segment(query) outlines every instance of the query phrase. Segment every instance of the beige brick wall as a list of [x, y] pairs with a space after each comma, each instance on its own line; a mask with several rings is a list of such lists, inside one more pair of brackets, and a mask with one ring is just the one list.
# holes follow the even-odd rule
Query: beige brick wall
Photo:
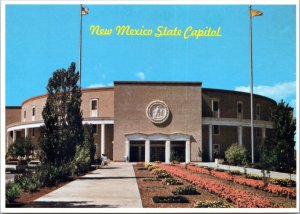
[[[202, 101], [203, 99], [203, 117], [212, 117], [212, 100], [215, 98], [219, 100], [220, 118], [237, 118], [237, 102], [242, 100], [243, 106], [243, 119], [250, 119], [250, 94], [241, 92], [213, 89], [207, 89], [203, 88], [202, 92], [203, 96]], [[270, 120], [270, 108], [277, 104], [274, 100], [258, 95], [253, 95], [254, 106], [254, 120], [256, 113], [256, 107], [255, 109], [256, 104], [260, 104], [260, 120]]]
[[5, 117], [6, 116], [5, 120], [6, 122], [6, 126], [13, 123], [17, 123], [20, 122], [21, 118], [21, 107], [16, 106], [14, 107], [6, 107], [6, 113]]
[[[114, 117], [114, 92], [113, 88], [96, 88], [94, 89], [84, 89], [82, 92], [82, 102], [81, 107], [84, 118], [90, 117], [91, 99], [98, 99], [98, 117]], [[46, 102], [46, 95], [42, 95], [40, 96], [34, 97], [24, 101], [22, 107], [21, 122], [32, 122], [32, 109], [35, 105], [35, 121], [42, 120], [42, 112]], [[26, 111], [26, 118], [24, 118], [24, 111]]]
[[[150, 134], [155, 133], [171, 134], [174, 133], [183, 133], [191, 136], [191, 161], [200, 160], [197, 158], [198, 154], [198, 148], [202, 147], [201, 141], [202, 141], [201, 133], [202, 129], [201, 124], [201, 84], [170, 84], [165, 83], [163, 84], [139, 83], [133, 84], [121, 83], [115, 83], [115, 90], [114, 135], [114, 143], [113, 148], [114, 154], [113, 158], [118, 161], [122, 161], [125, 153], [124, 148], [125, 134], [138, 133]], [[146, 109], [150, 102], [155, 100], [160, 100], [165, 102], [169, 107], [171, 114], [171, 120], [163, 125], [155, 125], [146, 117]]]

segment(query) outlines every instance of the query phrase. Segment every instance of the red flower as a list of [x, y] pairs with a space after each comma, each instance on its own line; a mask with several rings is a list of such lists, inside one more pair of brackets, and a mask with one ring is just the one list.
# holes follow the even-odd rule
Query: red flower
[[[169, 173], [179, 177], [190, 182], [199, 187], [205, 189], [211, 193], [216, 194], [225, 199], [234, 203], [239, 207], [244, 208], [256, 207], [258, 208], [275, 207], [279, 207], [268, 199], [258, 196], [254, 195], [248, 191], [245, 191], [238, 189], [233, 188], [221, 182], [205, 178], [198, 174], [194, 174], [190, 172], [184, 170], [178, 167], [163, 164], [159, 164], [159, 167], [165, 170]], [[222, 175], [219, 172], [218, 175]]]

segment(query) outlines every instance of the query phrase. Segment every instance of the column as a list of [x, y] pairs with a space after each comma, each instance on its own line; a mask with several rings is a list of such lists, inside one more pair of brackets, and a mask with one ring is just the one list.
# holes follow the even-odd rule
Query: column
[[28, 136], [28, 128], [25, 128], [25, 138], [29, 137]]
[[170, 149], [171, 151], [170, 146], [170, 140], [166, 140], [165, 145], [165, 161], [166, 163], [170, 163], [170, 152], [171, 154]]
[[145, 162], [150, 162], [150, 142], [151, 141], [147, 140], [145, 142]]
[[186, 142], [185, 157], [185, 161], [186, 163], [190, 163], [190, 148], [191, 150], [190, 145], [190, 140], [187, 140]]
[[13, 130], [13, 144], [16, 140], [16, 130]]
[[6, 144], [6, 152], [8, 152], [9, 142], [10, 132], [7, 132], [6, 137], [7, 135]]
[[243, 145], [243, 138], [242, 140], [243, 136], [243, 128], [244, 127], [240, 126], [238, 128], [238, 142], [240, 146]]
[[213, 152], [212, 151], [213, 149], [212, 146], [213, 148], [212, 143], [213, 143], [212, 140], [212, 125], [209, 125], [209, 159], [212, 163], [213, 159]]
[[127, 139], [125, 142], [125, 156], [127, 159], [127, 161], [129, 161], [130, 155], [130, 143]]
[[101, 154], [105, 154], [105, 124], [101, 124]]
[[262, 139], [263, 143], [266, 137], [266, 128], [264, 126], [262, 129]]

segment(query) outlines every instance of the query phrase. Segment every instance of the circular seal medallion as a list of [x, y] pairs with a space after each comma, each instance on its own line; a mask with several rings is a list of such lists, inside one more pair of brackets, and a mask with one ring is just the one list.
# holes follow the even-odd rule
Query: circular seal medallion
[[146, 110], [146, 114], [149, 119], [154, 123], [162, 123], [164, 122], [168, 119], [169, 115], [169, 109], [166, 103], [162, 101], [158, 100], [154, 100], [156, 101], [151, 102], [148, 106]]

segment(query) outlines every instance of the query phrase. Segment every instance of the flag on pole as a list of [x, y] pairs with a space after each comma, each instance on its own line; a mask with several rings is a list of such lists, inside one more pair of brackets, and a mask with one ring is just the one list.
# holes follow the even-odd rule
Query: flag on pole
[[259, 16], [263, 15], [263, 12], [251, 9], [250, 12], [252, 17], [255, 16]]
[[89, 9], [84, 7], [81, 7], [81, 15], [87, 15], [89, 11]]

